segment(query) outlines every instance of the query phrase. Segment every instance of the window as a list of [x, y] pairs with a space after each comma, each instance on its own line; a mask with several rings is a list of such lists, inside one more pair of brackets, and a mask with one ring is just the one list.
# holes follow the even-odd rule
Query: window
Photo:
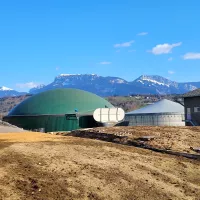
[[200, 107], [194, 107], [194, 112], [200, 112]]

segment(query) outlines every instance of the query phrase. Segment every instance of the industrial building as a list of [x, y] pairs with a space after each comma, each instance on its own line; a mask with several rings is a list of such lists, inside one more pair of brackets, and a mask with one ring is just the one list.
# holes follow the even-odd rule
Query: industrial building
[[187, 126], [199, 126], [200, 124], [200, 89], [196, 89], [183, 95], [182, 98], [184, 99], [185, 115], [185, 122]]
[[129, 126], [183, 126], [185, 125], [184, 118], [184, 108], [181, 104], [165, 99], [162, 100], [155, 103], [134, 111], [126, 113], [125, 120], [129, 122]]
[[27, 130], [42, 130], [43, 132], [64, 131], [68, 131], [81, 128], [86, 128], [95, 127], [99, 124], [94, 120], [93, 115], [94, 110], [98, 108], [111, 108], [114, 106], [104, 99], [94, 94], [84, 91], [76, 89], [56, 89], [40, 93], [30, 97], [18, 105], [13, 109], [9, 113], [3, 120], [12, 124]]

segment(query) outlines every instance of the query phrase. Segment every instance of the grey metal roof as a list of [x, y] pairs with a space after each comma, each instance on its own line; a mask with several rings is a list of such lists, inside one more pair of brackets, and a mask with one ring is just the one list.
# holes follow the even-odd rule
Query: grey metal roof
[[126, 113], [127, 115], [136, 114], [142, 114], [159, 113], [179, 113], [183, 114], [184, 112], [184, 108], [181, 104], [165, 99], [162, 100], [157, 102], [151, 105], [149, 105], [145, 107]]
[[196, 89], [196, 90], [191, 91], [182, 95], [181, 97], [185, 98], [186, 97], [193, 97], [200, 96], [200, 89]]

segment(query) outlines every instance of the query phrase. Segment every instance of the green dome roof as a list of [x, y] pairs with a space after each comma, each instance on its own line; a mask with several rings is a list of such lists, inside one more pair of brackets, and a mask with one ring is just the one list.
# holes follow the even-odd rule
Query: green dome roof
[[104, 108], [105, 106], [109, 108], [114, 106], [104, 99], [94, 94], [84, 91], [76, 89], [54, 89], [56, 90], [51, 90], [37, 94], [31, 97], [30, 97], [18, 105], [13, 109], [12, 109], [8, 115], [8, 116], [25, 115], [58, 115], [75, 113], [75, 109], [76, 110], [80, 113], [85, 113], [93, 111], [97, 108]]

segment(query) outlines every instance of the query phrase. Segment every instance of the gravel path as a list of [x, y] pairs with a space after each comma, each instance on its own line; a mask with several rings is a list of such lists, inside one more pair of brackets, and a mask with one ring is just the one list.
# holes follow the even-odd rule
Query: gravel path
[[0, 133], [13, 133], [20, 132], [24, 132], [24, 130], [19, 128], [10, 127], [8, 126], [4, 126], [0, 125]]

